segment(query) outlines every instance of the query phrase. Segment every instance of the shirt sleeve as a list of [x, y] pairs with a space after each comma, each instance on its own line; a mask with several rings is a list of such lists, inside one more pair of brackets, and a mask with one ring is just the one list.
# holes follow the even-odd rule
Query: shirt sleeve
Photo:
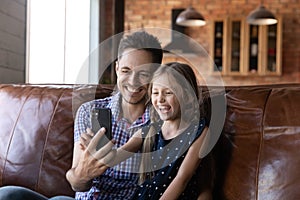
[[74, 125], [74, 142], [75, 142], [79, 141], [80, 137], [80, 135], [84, 132], [86, 132], [86, 130], [88, 127], [91, 128], [90, 115], [90, 107], [91, 107], [90, 103], [85, 103], [80, 106], [76, 114]]

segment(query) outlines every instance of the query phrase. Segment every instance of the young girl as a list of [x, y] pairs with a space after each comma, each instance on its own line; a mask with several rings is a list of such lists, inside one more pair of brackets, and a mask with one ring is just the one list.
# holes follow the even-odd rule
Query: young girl
[[152, 104], [156, 112], [151, 113], [152, 123], [148, 126], [143, 128], [139, 131], [124, 145], [117, 149], [117, 154], [112, 165], [116, 164], [130, 156], [132, 152], [137, 152], [143, 145], [141, 167], [142, 173], [140, 177], [140, 185], [133, 199], [196, 199], [199, 195], [199, 182], [201, 177], [198, 177], [197, 169], [201, 160], [199, 156], [201, 145], [208, 129], [205, 125], [205, 121], [203, 116], [199, 115], [199, 97], [197, 83], [195, 75], [193, 71], [188, 65], [180, 63], [170, 63], [159, 68], [154, 74], [149, 88]]
[[196, 77], [189, 65], [175, 62], [172, 62], [158, 68], [154, 74], [150, 83], [149, 92], [154, 110], [151, 112], [151, 124], [141, 129], [133, 135], [127, 143], [116, 150], [115, 159], [107, 165], [111, 166], [115, 165], [142, 149], [141, 157], [142, 157], [140, 169], [141, 173], [139, 182], [141, 183], [138, 188], [133, 199], [139, 199], [143, 200], [148, 199], [198, 199], [200, 180], [198, 168], [201, 160], [200, 156], [202, 143], [208, 131], [204, 117], [199, 112], [199, 97]]

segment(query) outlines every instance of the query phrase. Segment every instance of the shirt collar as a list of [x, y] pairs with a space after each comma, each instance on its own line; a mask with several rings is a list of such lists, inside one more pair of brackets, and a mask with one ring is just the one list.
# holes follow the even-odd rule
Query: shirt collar
[[[112, 114], [116, 121], [124, 120], [126, 119], [122, 118], [121, 111], [121, 106], [122, 96], [120, 92], [119, 92], [112, 96], [112, 97], [111, 101], [108, 106], [111, 108]], [[129, 128], [133, 128], [141, 126], [149, 123], [150, 121], [150, 105], [149, 103], [146, 107], [145, 111], [142, 116], [140, 116], [137, 120], [133, 122]]]

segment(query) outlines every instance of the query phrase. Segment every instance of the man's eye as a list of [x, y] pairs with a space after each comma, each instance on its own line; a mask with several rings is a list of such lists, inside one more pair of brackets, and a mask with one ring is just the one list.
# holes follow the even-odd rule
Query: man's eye
[[143, 72], [138, 75], [145, 78], [149, 78], [150, 76], [150, 74], [145, 72]]
[[122, 69], [121, 72], [124, 73], [129, 73], [131, 71], [127, 69]]

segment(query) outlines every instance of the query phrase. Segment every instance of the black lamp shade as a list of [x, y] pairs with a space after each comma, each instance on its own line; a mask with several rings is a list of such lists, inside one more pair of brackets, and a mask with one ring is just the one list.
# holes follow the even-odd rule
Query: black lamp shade
[[191, 7], [190, 7], [186, 9], [179, 14], [176, 20], [176, 24], [183, 26], [202, 26], [206, 24], [206, 23], [203, 16], [193, 8]]
[[273, 14], [262, 5], [259, 6], [259, 7], [254, 10], [248, 15], [247, 20], [248, 23], [254, 25], [267, 25], [276, 24], [277, 22], [277, 20]]

